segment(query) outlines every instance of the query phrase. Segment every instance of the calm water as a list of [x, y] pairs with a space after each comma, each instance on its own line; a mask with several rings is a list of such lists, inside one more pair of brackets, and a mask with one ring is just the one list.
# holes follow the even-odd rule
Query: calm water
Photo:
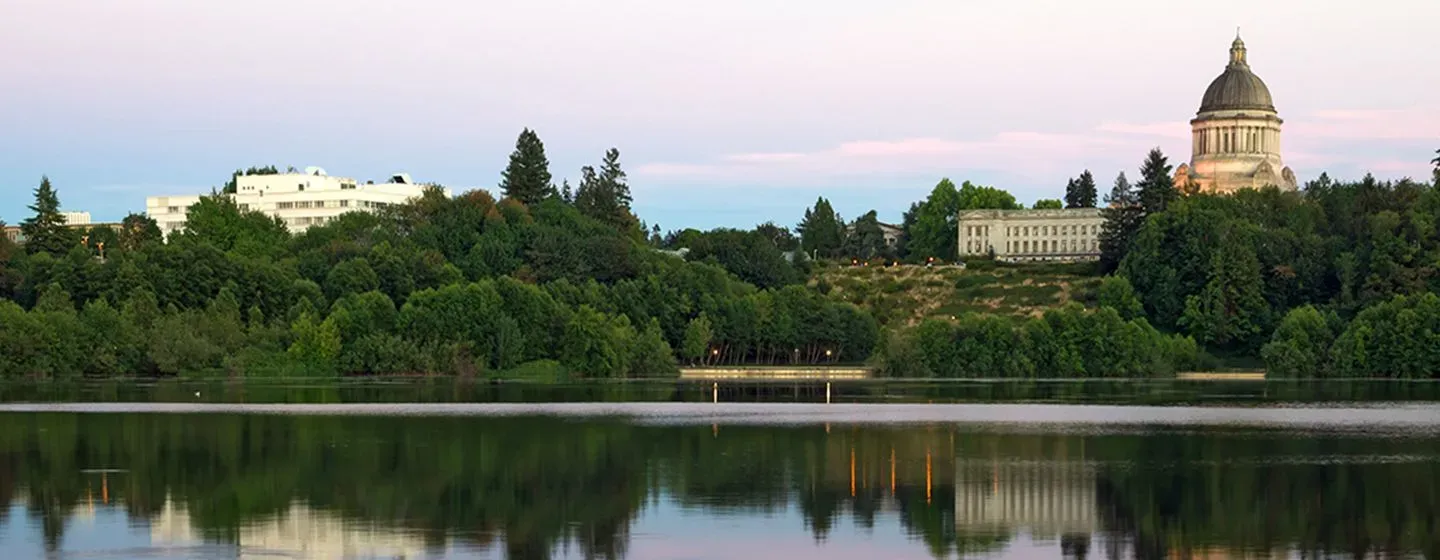
[[436, 398], [441, 404], [405, 405], [300, 396], [263, 402], [350, 402], [342, 405], [258, 404], [179, 387], [105, 399], [101, 388], [75, 398], [109, 403], [50, 404], [34, 397], [0, 406], [0, 504], [0, 556], [7, 558], [810, 558], [1122, 558], [1378, 556], [1440, 557], [1440, 405], [1417, 403], [1171, 407], [1053, 404], [813, 404], [791, 394], [778, 403], [650, 402], [646, 403], [466, 404], [475, 399]]

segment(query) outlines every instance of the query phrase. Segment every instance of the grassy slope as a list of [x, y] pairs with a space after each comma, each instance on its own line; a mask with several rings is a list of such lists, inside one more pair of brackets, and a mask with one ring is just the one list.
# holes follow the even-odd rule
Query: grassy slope
[[967, 312], [979, 312], [1016, 316], [1033, 316], [1071, 301], [1088, 302], [1100, 280], [1093, 264], [1006, 264], [989, 261], [970, 261], [968, 268], [908, 266], [893, 267], [871, 266], [867, 267], [831, 266], [817, 269], [808, 282], [810, 287], [824, 291], [832, 298], [853, 303], [872, 311], [885, 326], [909, 326], [931, 317], [947, 317]]

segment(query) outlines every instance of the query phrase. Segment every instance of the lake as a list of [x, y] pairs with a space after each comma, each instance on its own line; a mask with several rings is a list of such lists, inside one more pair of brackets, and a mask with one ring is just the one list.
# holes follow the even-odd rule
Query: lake
[[[985, 405], [971, 395], [983, 384], [837, 390], [830, 405], [814, 390], [733, 389], [730, 402], [711, 403], [711, 389], [660, 384], [558, 389], [426, 383], [292, 384], [163, 384], [0, 386], [0, 473], [0, 547], [6, 558], [627, 558], [635, 559], [1048, 557], [1138, 558], [1371, 556], [1440, 557], [1440, 404], [1424, 402], [1430, 386], [1324, 389], [1344, 394], [1399, 395], [1391, 400], [1323, 398], [1285, 385], [1164, 385], [1165, 389], [998, 386], [983, 389], [1019, 394], [1025, 402]], [[1163, 393], [1188, 404], [1118, 405], [1128, 393]], [[555, 403], [536, 404], [512, 392], [546, 393]]]

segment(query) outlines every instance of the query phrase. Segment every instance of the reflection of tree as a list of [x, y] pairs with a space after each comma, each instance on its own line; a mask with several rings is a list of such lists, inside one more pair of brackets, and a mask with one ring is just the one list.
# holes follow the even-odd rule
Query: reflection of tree
[[[213, 540], [238, 543], [243, 529], [301, 503], [327, 514], [405, 530], [436, 548], [455, 538], [477, 547], [502, 547], [510, 558], [547, 558], [563, 545], [587, 558], [625, 558], [631, 524], [646, 503], [661, 496], [687, 508], [768, 515], [793, 507], [818, 542], [847, 522], [870, 528], [887, 514], [937, 558], [1000, 550], [1017, 531], [1045, 531], [1043, 522], [1000, 516], [1002, 524], [983, 531], [957, 513], [957, 501], [990, 486], [966, 487], [993, 465], [1020, 465], [994, 484], [1043, 493], [1057, 503], [1089, 503], [1107, 531], [1122, 535], [1127, 552], [1143, 558], [1194, 557], [1215, 550], [1271, 551], [1294, 545], [1306, 551], [1360, 555], [1366, 551], [1437, 552], [1427, 536], [1440, 533], [1440, 465], [1408, 458], [1440, 452], [1436, 440], [1245, 433], [1222, 430], [1121, 435], [1041, 435], [925, 427], [645, 427], [617, 420], [576, 422], [542, 418], [410, 418], [39, 414], [0, 423], [0, 504], [23, 492], [32, 517], [52, 551], [63, 541], [64, 520], [95, 495], [98, 479], [82, 469], [127, 469], [104, 480], [106, 498], [137, 518], [156, 518], [172, 496], [198, 532]], [[1095, 501], [1063, 502], [1052, 488], [1083, 492], [1071, 482], [1058, 486], [1025, 482], [1037, 477], [1059, 482], [1067, 468], [1087, 464]], [[1092, 548], [1089, 535], [1063, 528], [1053, 535], [1066, 558], [1082, 559], [1120, 554], [1120, 548]]]

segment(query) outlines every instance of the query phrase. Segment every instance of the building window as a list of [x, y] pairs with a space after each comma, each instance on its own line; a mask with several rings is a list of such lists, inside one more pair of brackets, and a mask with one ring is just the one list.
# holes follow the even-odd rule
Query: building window
[[348, 200], [339, 200], [341, 201], [336, 201], [338, 202], [338, 206], [342, 208], [346, 208], [350, 206], [350, 201]]
[[179, 210], [178, 206], [168, 206], [167, 208], [167, 212], [170, 213], [177, 213], [180, 211]]

